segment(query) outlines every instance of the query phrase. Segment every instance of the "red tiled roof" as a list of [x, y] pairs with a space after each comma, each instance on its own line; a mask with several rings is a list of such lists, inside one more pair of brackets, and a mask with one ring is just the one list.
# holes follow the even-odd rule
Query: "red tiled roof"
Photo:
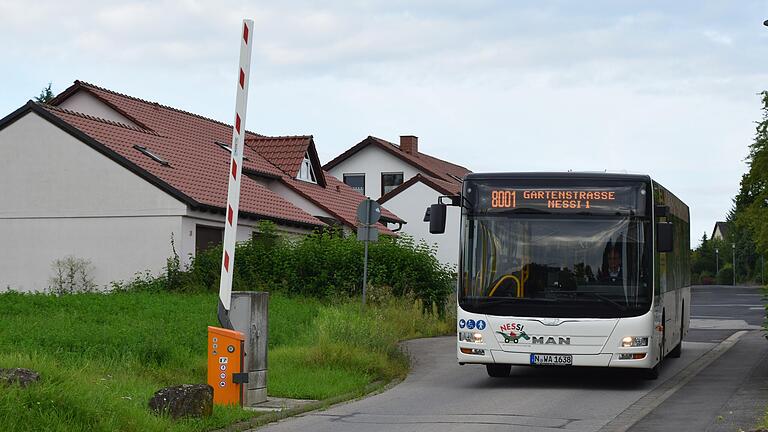
[[[46, 110], [147, 173], [200, 204], [223, 209], [226, 205], [230, 156], [228, 152], [222, 149], [211, 141], [192, 143], [185, 142], [175, 137], [163, 136], [136, 128], [95, 118], [71, 111], [51, 106], [42, 106]], [[324, 224], [304, 211], [288, 202], [263, 186], [245, 176], [242, 183], [240, 211], [258, 216], [307, 225], [320, 226]], [[141, 153], [134, 145], [144, 146], [154, 154], [168, 162], [168, 166], [163, 165]], [[250, 160], [262, 158], [256, 152], [247, 156]]]
[[466, 168], [420, 152], [414, 154], [410, 154], [400, 150], [399, 146], [390, 142], [376, 137], [370, 136], [324, 165], [322, 168], [328, 171], [364, 148], [369, 145], [374, 145], [399, 158], [409, 164], [424, 172], [428, 176], [433, 178], [437, 181], [441, 181], [450, 183], [454, 185], [452, 189], [460, 190], [462, 178], [471, 171]]
[[417, 174], [417, 175], [408, 180], [382, 196], [377, 200], [381, 205], [410, 187], [414, 184], [420, 182], [425, 184], [443, 194], [452, 196], [459, 195], [461, 191], [461, 185], [437, 179], [433, 177]]
[[269, 137], [247, 138], [245, 143], [256, 151], [278, 168], [285, 174], [291, 176], [296, 176], [299, 172], [300, 165], [307, 150], [308, 140], [312, 140], [312, 136], [283, 136], [281, 137]]
[[[31, 103], [27, 106], [53, 121], [59, 120], [61, 127], [169, 193], [193, 206], [208, 207], [223, 211], [226, 203], [230, 154], [215, 143], [230, 144], [233, 126], [188, 112], [118, 93], [76, 80], [75, 84], [56, 97], [49, 106]], [[243, 168], [245, 173], [276, 179], [337, 218], [345, 225], [355, 227], [355, 208], [365, 197], [331, 176], [322, 172], [311, 136], [267, 137], [247, 131]], [[311, 226], [321, 226], [325, 223], [301, 209], [253, 179], [245, 175], [242, 184], [240, 210], [246, 214]], [[87, 91], [138, 125], [131, 126], [56, 107], [77, 91]], [[310, 153], [318, 180], [318, 185], [294, 179], [306, 152]], [[168, 162], [167, 166], [148, 157], [135, 148], [141, 146]], [[384, 217], [396, 222], [403, 222], [400, 218], [385, 210]]]
[[[356, 208], [366, 198], [355, 191], [349, 186], [335, 178], [333, 175], [327, 175], [328, 185], [324, 188], [318, 185], [288, 177], [283, 177], [283, 182], [298, 192], [318, 205], [336, 218], [343, 221], [352, 221], [356, 226], [357, 222]], [[395, 222], [404, 222], [404, 221], [386, 209], [382, 208], [382, 219], [388, 221]], [[379, 226], [380, 230], [386, 232], [383, 226]]]

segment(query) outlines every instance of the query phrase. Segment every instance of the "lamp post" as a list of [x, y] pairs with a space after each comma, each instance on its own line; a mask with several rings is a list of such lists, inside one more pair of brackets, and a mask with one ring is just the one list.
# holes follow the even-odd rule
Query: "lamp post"
[[716, 257], [716, 271], [715, 275], [716, 277], [719, 272], [719, 248], [717, 248], [715, 249]]
[[733, 284], [735, 287], [736, 283], [736, 275], [735, 256], [735, 243], [732, 243], [732, 254], [733, 278]]

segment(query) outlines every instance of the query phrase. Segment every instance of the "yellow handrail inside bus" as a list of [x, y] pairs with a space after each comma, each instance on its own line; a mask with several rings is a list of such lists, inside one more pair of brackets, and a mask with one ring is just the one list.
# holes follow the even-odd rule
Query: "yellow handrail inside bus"
[[521, 297], [522, 291], [521, 293], [522, 288], [521, 284], [520, 279], [513, 275], [505, 275], [497, 282], [489, 293], [487, 297], [492, 297], [495, 292], [501, 285], [505, 280], [510, 278], [514, 280], [516, 284], [516, 293], [517, 297]]

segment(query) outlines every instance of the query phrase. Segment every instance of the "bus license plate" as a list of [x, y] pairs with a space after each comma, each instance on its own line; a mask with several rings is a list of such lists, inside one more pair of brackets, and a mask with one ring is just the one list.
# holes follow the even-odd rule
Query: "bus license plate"
[[551, 365], [568, 366], [572, 365], [572, 355], [563, 355], [541, 354], [530, 354], [530, 364], [535, 365]]

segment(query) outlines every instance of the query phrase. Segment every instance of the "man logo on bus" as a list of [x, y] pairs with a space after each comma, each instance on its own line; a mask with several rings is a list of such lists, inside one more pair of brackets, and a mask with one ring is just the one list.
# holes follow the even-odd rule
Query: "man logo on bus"
[[505, 323], [500, 326], [500, 331], [495, 332], [499, 334], [503, 337], [505, 343], [518, 343], [520, 339], [530, 340], [530, 336], [523, 330], [524, 325], [513, 323]]

